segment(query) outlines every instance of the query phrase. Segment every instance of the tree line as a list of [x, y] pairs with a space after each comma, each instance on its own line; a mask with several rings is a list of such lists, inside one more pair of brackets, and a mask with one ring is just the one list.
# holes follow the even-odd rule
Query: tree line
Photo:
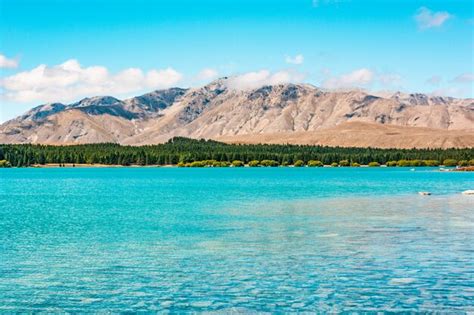
[[406, 166], [438, 165], [446, 161], [453, 165], [464, 164], [469, 164], [474, 161], [474, 148], [460, 149], [387, 149], [334, 147], [305, 145], [247, 144], [228, 144], [210, 140], [197, 140], [180, 137], [176, 137], [163, 144], [140, 146], [126, 146], [110, 143], [91, 144], [60, 146], [25, 144], [0, 144], [0, 158], [4, 166], [24, 167], [39, 164], [95, 164], [118, 165], [171, 165], [190, 166], [194, 162], [194, 166], [200, 166], [197, 162], [214, 161], [223, 166], [237, 163], [267, 166], [288, 165], [305, 166], [316, 166], [336, 164], [342, 166], [373, 165]]

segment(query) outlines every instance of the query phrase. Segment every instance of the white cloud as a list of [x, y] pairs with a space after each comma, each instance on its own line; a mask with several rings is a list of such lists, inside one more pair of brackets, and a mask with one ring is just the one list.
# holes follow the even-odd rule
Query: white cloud
[[253, 89], [258, 88], [262, 86], [269, 85], [273, 85], [289, 83], [295, 83], [300, 82], [304, 79], [304, 75], [298, 72], [289, 70], [284, 70], [272, 73], [268, 70], [261, 70], [259, 71], [246, 73], [229, 78], [226, 82], [227, 86], [230, 88], [241, 90]]
[[19, 64], [19, 61], [16, 59], [11, 59], [2, 54], [0, 54], [0, 68], [17, 68]]
[[349, 73], [338, 76], [331, 76], [325, 80], [322, 84], [323, 87], [332, 89], [347, 88], [366, 86], [370, 84], [374, 81], [375, 76], [374, 72], [366, 68], [362, 68], [353, 71]]
[[440, 96], [444, 96], [444, 97], [448, 96], [460, 98], [468, 97], [472, 97], [472, 90], [464, 86], [465, 87], [453, 86], [449, 86], [451, 87], [446, 87], [434, 90], [431, 94], [433, 95]]
[[474, 73], [466, 73], [462, 74], [453, 79], [452, 81], [458, 83], [470, 83], [474, 81]]
[[449, 96], [461, 98], [470, 97], [472, 98], [473, 92], [474, 73], [464, 73], [457, 76], [451, 80], [446, 80], [445, 84], [441, 86], [436, 88], [432, 93], [433, 95], [444, 96]]
[[3, 90], [2, 97], [12, 102], [45, 102], [60, 101], [65, 102], [74, 100], [80, 97], [96, 95], [121, 95], [145, 89], [154, 89], [167, 88], [173, 86], [182, 80], [183, 76], [172, 68], [157, 70], [151, 70], [145, 73], [140, 68], [128, 68], [114, 74], [109, 72], [106, 67], [100, 66], [82, 67], [77, 60], [72, 59], [55, 66], [40, 65], [33, 69], [15, 74], [1, 79], [0, 86]]
[[399, 86], [403, 78], [399, 74], [395, 73], [384, 72], [382, 73], [365, 68], [360, 68], [348, 73], [345, 73], [337, 76], [333, 76], [328, 69], [324, 69], [323, 74], [326, 78], [322, 83], [322, 88], [333, 89], [368, 88], [377, 85], [384, 88], [397, 87]]
[[430, 28], [439, 27], [443, 25], [448, 19], [452, 17], [452, 15], [445, 11], [434, 12], [429, 9], [425, 7], [422, 7], [418, 9], [417, 13], [414, 17], [420, 29], [426, 29]]
[[147, 73], [146, 82], [146, 86], [154, 88], [167, 88], [171, 87], [181, 81], [184, 76], [172, 68], [168, 67], [168, 68], [161, 70], [152, 70]]
[[302, 64], [304, 61], [304, 56], [301, 54], [299, 54], [293, 57], [289, 56], [286, 56], [285, 61], [286, 63], [298, 65]]
[[202, 70], [201, 70], [196, 77], [197, 80], [202, 81], [208, 81], [214, 79], [218, 77], [218, 71], [214, 69], [210, 68], [206, 68]]

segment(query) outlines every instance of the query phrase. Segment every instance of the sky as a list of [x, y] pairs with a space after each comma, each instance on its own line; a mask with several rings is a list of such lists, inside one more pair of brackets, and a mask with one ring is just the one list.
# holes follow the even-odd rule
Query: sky
[[326, 89], [345, 89], [360, 88], [372, 92], [402, 91], [461, 97], [474, 97], [474, 1], [470, 0], [272, 0], [176, 0], [172, 1], [130, 0], [0, 0], [0, 122], [13, 118], [34, 106], [49, 102], [71, 103], [87, 96], [108, 95], [124, 98], [172, 86], [197, 87], [223, 76], [231, 76], [235, 88], [246, 89], [268, 84], [305, 82]]

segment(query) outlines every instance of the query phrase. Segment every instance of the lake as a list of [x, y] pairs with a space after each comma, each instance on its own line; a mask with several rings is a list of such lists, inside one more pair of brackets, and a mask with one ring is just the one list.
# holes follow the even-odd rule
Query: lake
[[[474, 173], [440, 172], [433, 168], [344, 168], [52, 168], [24, 169], [0, 169], [0, 311], [160, 311], [273, 312], [316, 311], [423, 311], [474, 312], [474, 196], [461, 195], [462, 190], [474, 189]], [[418, 191], [430, 191], [432, 196], [419, 196]]]

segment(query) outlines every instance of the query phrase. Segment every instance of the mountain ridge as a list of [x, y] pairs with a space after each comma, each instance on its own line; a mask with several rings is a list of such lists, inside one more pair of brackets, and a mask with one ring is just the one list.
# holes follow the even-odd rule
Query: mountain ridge
[[[300, 143], [314, 143], [347, 146], [354, 142], [351, 131], [359, 137], [370, 137], [363, 132], [378, 134], [381, 147], [406, 147], [411, 144], [420, 147], [445, 147], [451, 145], [458, 147], [474, 147], [474, 141], [468, 135], [474, 131], [474, 100], [435, 96], [418, 93], [408, 94], [397, 92], [385, 97], [358, 90], [342, 91], [327, 91], [308, 84], [286, 84], [268, 85], [246, 90], [233, 89], [226, 77], [197, 88], [174, 88], [153, 91], [139, 96], [121, 100], [111, 96], [88, 97], [72, 104], [50, 103], [35, 107], [26, 113], [0, 125], [0, 143], [74, 144], [79, 143], [112, 142], [129, 145], [162, 143], [175, 136], [224, 140], [251, 143], [258, 141]], [[360, 146], [377, 146], [376, 138], [369, 141], [354, 141]], [[384, 130], [389, 133], [398, 133], [399, 139], [384, 134]], [[329, 131], [334, 133], [331, 139], [326, 138]]]

